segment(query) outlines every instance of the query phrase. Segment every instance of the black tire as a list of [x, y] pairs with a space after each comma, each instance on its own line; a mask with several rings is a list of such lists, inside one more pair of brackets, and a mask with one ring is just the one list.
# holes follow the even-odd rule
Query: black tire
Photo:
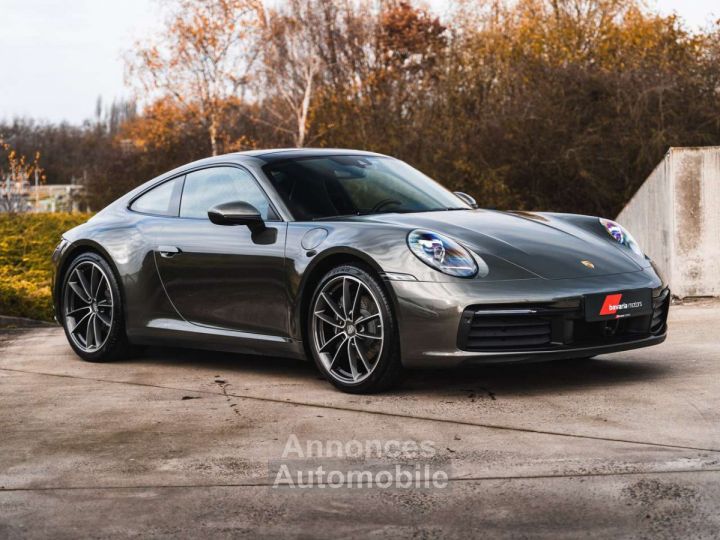
[[[124, 314], [121, 292], [113, 270], [104, 258], [93, 252], [86, 252], [75, 256], [64, 274], [60, 294], [60, 310], [58, 315], [69, 343], [76, 354], [84, 360], [92, 362], [104, 362], [121, 359], [130, 355], [133, 349], [125, 333]], [[102, 291], [103, 299], [110, 298], [111, 306], [98, 315], [100, 302], [93, 301], [88, 308], [82, 308], [84, 302], [72, 288], [71, 283], [77, 288], [79, 282], [76, 270], [87, 276], [87, 268], [91, 268], [93, 272], [101, 271], [101, 275], [106, 279], [109, 292]], [[83, 337], [77, 335], [83, 332], [82, 322], [76, 330], [76, 335], [72, 333], [71, 325], [75, 326], [86, 313], [91, 316], [89, 320], [97, 318], [96, 327], [103, 329], [92, 333], [93, 339], [90, 345], [82, 343]], [[79, 304], [77, 317], [67, 313], [76, 306], [70, 304]], [[101, 319], [111, 322], [107, 326]]]
[[[315, 289], [309, 308], [307, 327], [308, 347], [317, 366], [323, 376], [339, 389], [347, 393], [364, 394], [380, 392], [389, 388], [398, 382], [403, 372], [401, 360], [397, 327], [390, 300], [382, 285], [369, 269], [355, 264], [347, 264], [332, 269], [322, 278]], [[371, 369], [363, 380], [352, 382], [339, 377], [325, 365], [319, 351], [319, 343], [316, 337], [316, 327], [313, 322], [319, 297], [326, 287], [345, 277], [351, 278], [353, 283], [361, 282], [371, 294], [363, 297], [360, 302], [374, 300], [381, 323], [383, 340], [380, 350], [371, 365]], [[364, 327], [359, 326], [355, 338], [349, 337], [354, 346], [357, 339], [358, 345], [364, 337], [361, 331]], [[356, 364], [363, 347], [352, 353], [356, 358]], [[349, 328], [353, 327], [351, 319], [344, 323]], [[351, 330], [335, 330], [336, 333], [345, 333]], [[363, 318], [358, 309], [358, 322]], [[352, 348], [348, 342], [348, 356]], [[346, 309], [343, 303], [342, 310]]]

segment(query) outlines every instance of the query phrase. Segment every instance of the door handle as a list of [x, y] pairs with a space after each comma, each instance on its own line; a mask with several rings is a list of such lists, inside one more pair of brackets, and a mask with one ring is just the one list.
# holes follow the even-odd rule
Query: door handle
[[158, 246], [158, 250], [160, 254], [163, 258], [170, 258], [182, 252], [179, 248], [172, 246]]

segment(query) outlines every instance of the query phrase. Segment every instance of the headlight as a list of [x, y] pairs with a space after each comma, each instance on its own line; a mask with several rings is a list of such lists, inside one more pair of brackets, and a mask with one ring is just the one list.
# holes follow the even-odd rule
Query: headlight
[[619, 243], [626, 246], [638, 255], [643, 256], [643, 252], [634, 238], [629, 232], [619, 224], [613, 221], [599, 217], [599, 220], [609, 235]]
[[472, 277], [477, 273], [478, 269], [476, 262], [467, 250], [453, 240], [440, 234], [424, 230], [414, 230], [409, 233], [407, 240], [409, 248], [422, 262], [439, 271], [452, 276], [461, 277]]

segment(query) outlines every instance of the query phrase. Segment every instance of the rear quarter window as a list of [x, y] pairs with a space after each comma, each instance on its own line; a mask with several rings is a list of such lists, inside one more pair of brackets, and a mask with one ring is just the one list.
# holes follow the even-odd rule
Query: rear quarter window
[[130, 209], [137, 212], [161, 216], [170, 216], [177, 217], [179, 212], [180, 200], [184, 177], [178, 177], [159, 185], [146, 192], [132, 202]]

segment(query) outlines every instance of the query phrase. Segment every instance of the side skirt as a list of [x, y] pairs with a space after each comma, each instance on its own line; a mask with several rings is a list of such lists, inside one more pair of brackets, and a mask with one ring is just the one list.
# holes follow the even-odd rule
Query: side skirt
[[303, 342], [291, 338], [239, 331], [198, 325], [181, 320], [167, 318], [153, 319], [144, 329], [130, 333], [128, 337], [135, 344], [165, 346], [171, 347], [176, 346], [236, 353], [291, 358], [306, 359]]

